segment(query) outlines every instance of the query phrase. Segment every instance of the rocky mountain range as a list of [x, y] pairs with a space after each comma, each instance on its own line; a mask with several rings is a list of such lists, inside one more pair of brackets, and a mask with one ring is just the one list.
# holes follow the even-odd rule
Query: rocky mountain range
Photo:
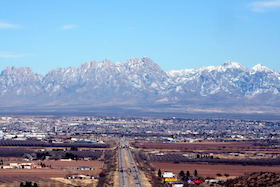
[[259, 64], [250, 69], [243, 66], [235, 62], [228, 62], [218, 66], [212, 66], [195, 69], [177, 70], [166, 72], [150, 59], [145, 57], [130, 59], [124, 63], [113, 63], [109, 60], [105, 60], [101, 62], [96, 61], [85, 63], [78, 67], [60, 68], [52, 70], [45, 75], [41, 75], [33, 72], [30, 68], [23, 68], [9, 67], [3, 70], [0, 75], [0, 107], [65, 107], [75, 107], [79, 108], [88, 107], [109, 107], [114, 106], [131, 108], [154, 109], [158, 111], [205, 112], [227, 112], [278, 113], [280, 108], [280, 73]]

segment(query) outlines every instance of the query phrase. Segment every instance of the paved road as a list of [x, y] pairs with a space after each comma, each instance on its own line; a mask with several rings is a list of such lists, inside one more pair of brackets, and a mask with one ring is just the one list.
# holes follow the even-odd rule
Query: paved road
[[120, 181], [120, 187], [144, 187], [141, 175], [139, 170], [133, 157], [127, 141], [123, 138], [122, 138], [119, 145], [118, 152], [119, 171]]
[[118, 154], [119, 170], [120, 183], [120, 187], [127, 187], [129, 186], [128, 183], [127, 169], [124, 157], [125, 153], [124, 155], [124, 150], [123, 148], [119, 148], [118, 150]]

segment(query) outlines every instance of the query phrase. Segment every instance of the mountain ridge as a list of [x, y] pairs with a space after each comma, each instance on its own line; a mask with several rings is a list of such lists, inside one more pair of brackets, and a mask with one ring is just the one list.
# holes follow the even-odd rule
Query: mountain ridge
[[84, 63], [77, 67], [57, 68], [50, 71], [45, 75], [41, 75], [33, 72], [31, 68], [21, 68], [9, 67], [3, 70], [0, 74], [0, 107], [29, 106], [54, 106], [52, 107], [81, 105], [90, 106], [132, 106], [146, 108], [152, 108], [158, 105], [167, 105], [171, 112], [177, 107], [185, 111], [192, 109], [199, 110], [227, 111], [231, 112], [242, 109], [249, 110], [253, 108], [258, 112], [267, 112], [278, 113], [280, 106], [280, 73], [258, 64], [249, 69], [236, 62], [227, 62], [219, 66], [211, 66], [195, 69], [175, 70], [166, 72], [162, 70], [160, 66], [147, 57], [130, 59], [123, 63], [114, 63], [108, 60], [100, 62], [95, 61]]

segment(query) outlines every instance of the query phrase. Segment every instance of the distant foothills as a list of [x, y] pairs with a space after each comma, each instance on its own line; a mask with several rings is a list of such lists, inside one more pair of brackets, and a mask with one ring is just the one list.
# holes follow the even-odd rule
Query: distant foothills
[[78, 67], [61, 68], [55, 69], [43, 76], [32, 72], [31, 68], [21, 67], [22, 68], [10, 67], [3, 70], [0, 75], [0, 112], [45, 112], [69, 112], [73, 111], [78, 113], [108, 110], [113, 113], [122, 111], [154, 113], [207, 113], [256, 114], [267, 114], [278, 115], [280, 110], [280, 73], [259, 64], [249, 69], [235, 62], [228, 62], [218, 66], [203, 67], [198, 69], [190, 69], [165, 72], [155, 63], [149, 58], [146, 57], [142, 58], [133, 58], [124, 63], [113, 63], [107, 60], [100, 62], [92, 61], [94, 62], [85, 63]]

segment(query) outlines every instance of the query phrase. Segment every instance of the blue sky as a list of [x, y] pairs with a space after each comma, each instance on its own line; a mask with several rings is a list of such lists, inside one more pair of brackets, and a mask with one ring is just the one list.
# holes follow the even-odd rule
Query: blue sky
[[122, 62], [130, 58], [147, 56], [151, 58], [165, 70], [193, 68], [211, 65], [219, 65], [229, 60], [236, 61], [248, 67], [259, 63], [279, 71], [280, 67], [280, 0], [160, 0], [143, 0], [139, 1], [123, 0], [58, 0], [39, 1], [35, 0], [0, 0], [0, 69], [10, 66], [25, 66], [32, 67], [35, 72], [45, 73], [54, 68], [61, 67], [77, 66], [87, 61], [109, 59], [115, 62]]

